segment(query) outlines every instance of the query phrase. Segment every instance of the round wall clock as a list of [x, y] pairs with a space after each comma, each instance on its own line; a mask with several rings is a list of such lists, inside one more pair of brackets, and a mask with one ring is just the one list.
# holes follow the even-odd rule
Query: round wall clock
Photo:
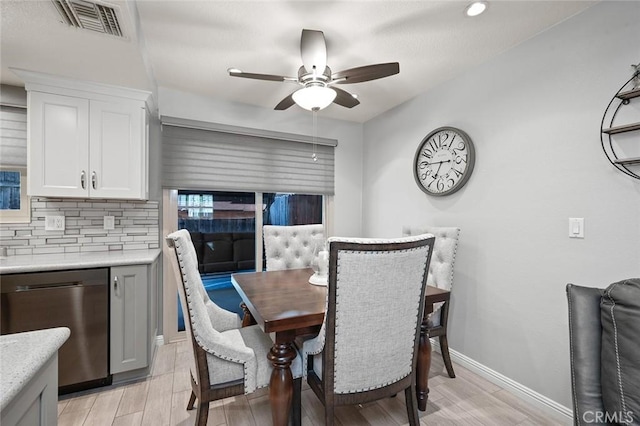
[[451, 127], [441, 127], [430, 132], [421, 142], [416, 152], [414, 160], [414, 177], [421, 190], [430, 195], [439, 196], [449, 195], [459, 190], [468, 180], [473, 170], [475, 162], [475, 148], [470, 138], [464, 131]]

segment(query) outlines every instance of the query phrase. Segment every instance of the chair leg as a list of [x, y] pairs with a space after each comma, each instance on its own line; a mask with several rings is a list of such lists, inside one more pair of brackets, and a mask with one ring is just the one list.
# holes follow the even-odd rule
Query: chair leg
[[293, 380], [293, 394], [290, 421], [291, 426], [301, 426], [301, 396], [302, 378], [298, 378]]
[[196, 394], [192, 391], [190, 398], [188, 403], [187, 410], [191, 410], [193, 409], [196, 398]]
[[334, 424], [334, 408], [333, 404], [326, 404], [325, 402], [325, 426], [333, 426]]
[[199, 401], [198, 408], [197, 406], [197, 411], [196, 426], [206, 426], [208, 418], [209, 404], [209, 402], [205, 402]]
[[453, 368], [449, 352], [448, 342], [446, 333], [439, 337], [440, 348], [444, 363], [448, 374], [450, 378], [456, 378]]
[[419, 426], [419, 420], [417, 408], [417, 398], [415, 388], [412, 386], [410, 386], [405, 389], [405, 396], [407, 412], [408, 417], [410, 426]]

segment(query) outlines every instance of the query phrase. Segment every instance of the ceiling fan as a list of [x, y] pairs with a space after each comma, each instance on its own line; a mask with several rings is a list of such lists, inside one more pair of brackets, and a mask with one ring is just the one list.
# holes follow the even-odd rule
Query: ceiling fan
[[296, 104], [306, 109], [315, 111], [325, 108], [333, 102], [344, 107], [352, 108], [360, 103], [351, 93], [334, 86], [340, 84], [359, 83], [391, 76], [399, 73], [399, 62], [377, 64], [359, 67], [333, 73], [327, 65], [327, 52], [325, 39], [322, 31], [302, 29], [300, 49], [303, 66], [299, 68], [297, 77], [289, 77], [276, 75], [249, 73], [233, 68], [228, 68], [229, 76], [262, 80], [284, 82], [294, 82], [304, 87], [289, 95], [276, 105], [275, 110], [284, 110]]

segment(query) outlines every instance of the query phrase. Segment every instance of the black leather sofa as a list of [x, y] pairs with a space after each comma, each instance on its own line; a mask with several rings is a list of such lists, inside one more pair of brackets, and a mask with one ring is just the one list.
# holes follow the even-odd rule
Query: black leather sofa
[[190, 232], [191, 238], [195, 248], [198, 260], [198, 268], [201, 273], [230, 272], [253, 269], [255, 268], [255, 237], [254, 233], [214, 233]]
[[591, 288], [568, 284], [566, 289], [568, 299], [569, 315], [571, 371], [574, 425], [609, 425], [613, 424], [640, 425], [640, 278], [625, 280], [612, 284], [605, 289]]

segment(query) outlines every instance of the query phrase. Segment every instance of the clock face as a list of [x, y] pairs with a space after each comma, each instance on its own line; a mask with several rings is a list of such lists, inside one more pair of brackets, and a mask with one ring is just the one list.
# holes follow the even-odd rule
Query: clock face
[[475, 151], [472, 141], [466, 133], [458, 129], [450, 127], [441, 127], [428, 134], [423, 140], [419, 146], [414, 159], [414, 176], [419, 187], [427, 194], [438, 196], [452, 194], [461, 188], [469, 179], [475, 163]]

